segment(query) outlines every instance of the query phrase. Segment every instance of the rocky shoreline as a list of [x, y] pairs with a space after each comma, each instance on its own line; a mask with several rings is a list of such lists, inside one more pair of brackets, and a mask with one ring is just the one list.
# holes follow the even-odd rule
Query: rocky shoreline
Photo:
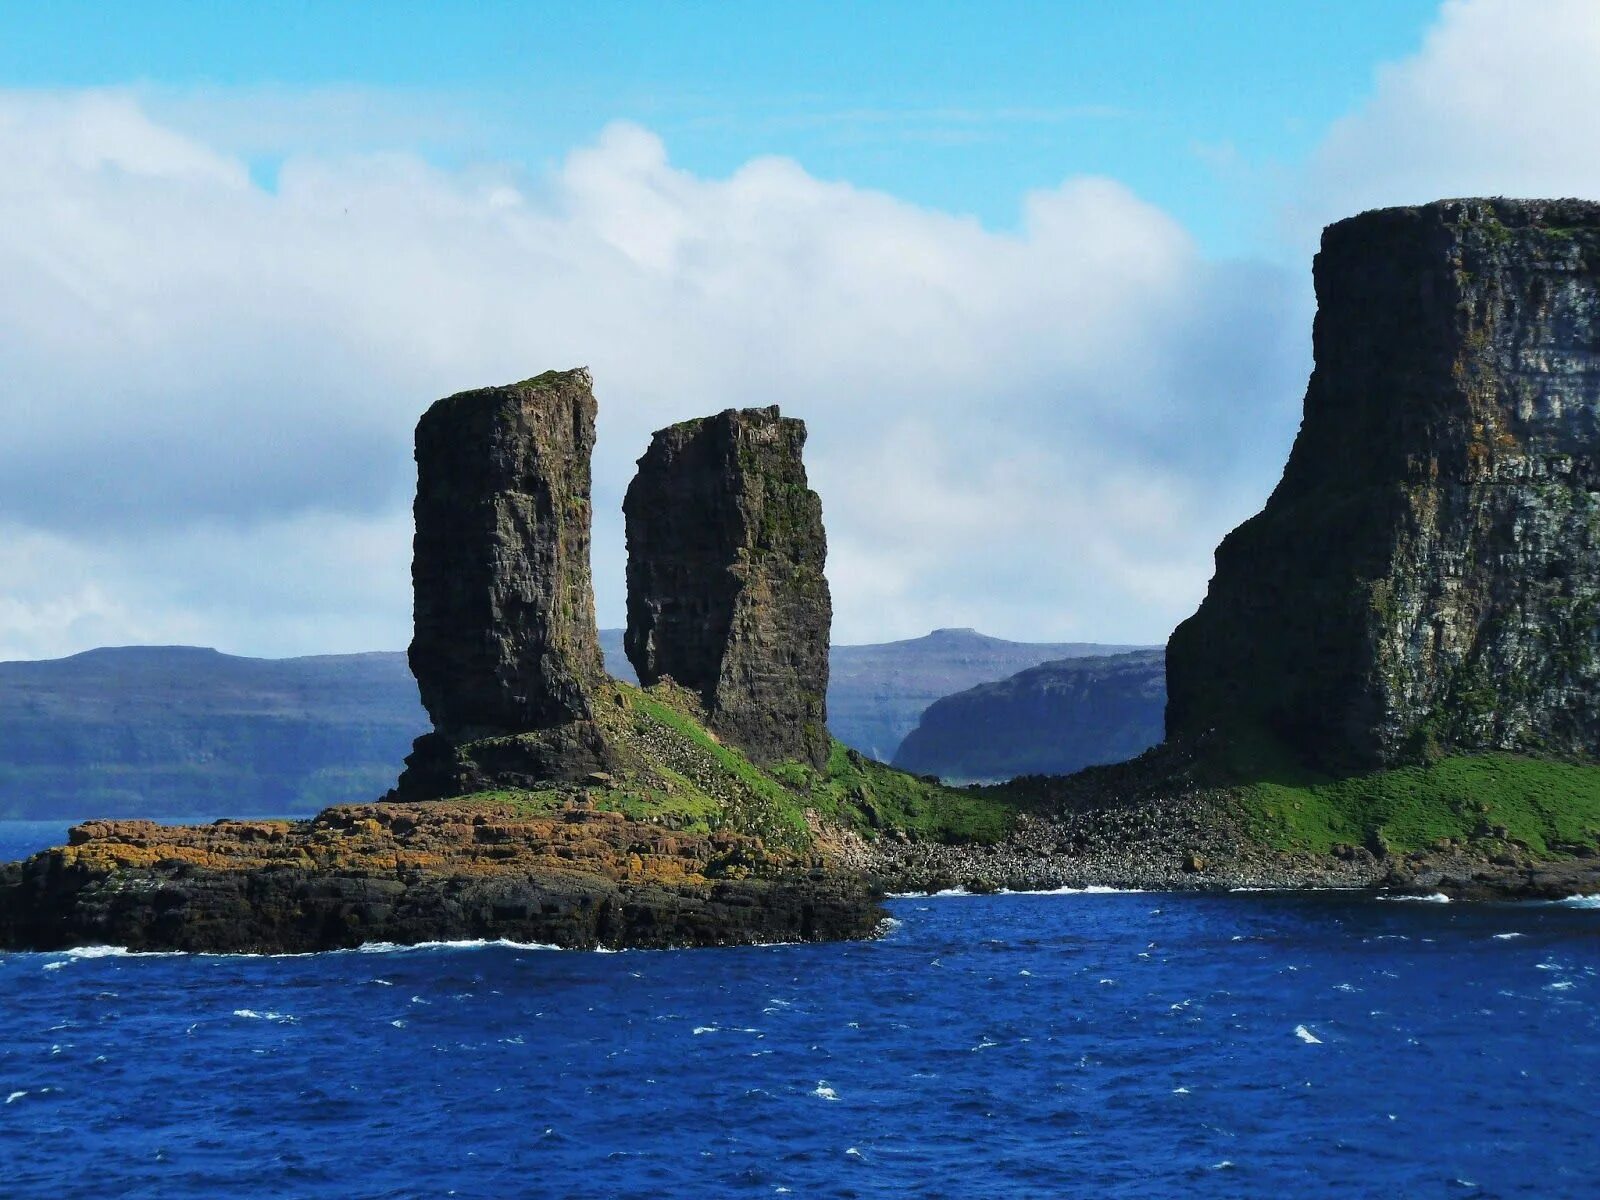
[[530, 815], [513, 804], [476, 801], [345, 806], [308, 821], [222, 821], [206, 826], [165, 826], [146, 821], [95, 821], [73, 828], [69, 844], [0, 867], [0, 949], [47, 950], [111, 944], [136, 951], [297, 953], [354, 948], [364, 944], [496, 939], [573, 949], [668, 948], [866, 939], [881, 930], [885, 896], [959, 890], [980, 893], [1098, 887], [1172, 892], [1355, 889], [1489, 901], [1552, 900], [1600, 892], [1600, 856], [1557, 859], [1465, 849], [1393, 856], [1355, 847], [1337, 855], [1289, 855], [1250, 842], [1205, 798], [1183, 803], [1138, 802], [1049, 815], [1023, 814], [1010, 835], [993, 845], [961, 845], [816, 827], [817, 854], [774, 853], [750, 835], [689, 833], [576, 804], [554, 814]]
[[1158, 891], [1208, 891], [1358, 889], [1479, 900], [1549, 900], [1600, 892], [1600, 856], [1546, 859], [1502, 842], [1492, 849], [1467, 847], [1396, 855], [1353, 846], [1331, 855], [1293, 854], [1271, 850], [1243, 836], [1227, 809], [1210, 799], [1192, 798], [1188, 802], [1151, 801], [1049, 815], [1023, 814], [1009, 836], [993, 845], [951, 845], [886, 836], [871, 842], [852, 834], [834, 847], [841, 863], [871, 880], [874, 888], [885, 893], [929, 893], [958, 888], [972, 892], [1027, 891], [1096, 887]]
[[884, 916], [877, 895], [856, 875], [825, 870], [819, 860], [767, 850], [758, 839], [734, 834], [696, 835], [575, 806], [551, 816], [529, 816], [508, 804], [443, 802], [425, 805], [373, 804], [333, 809], [303, 822], [221, 821], [209, 826], [164, 826], [145, 821], [93, 822], [73, 828], [70, 844], [0, 867], [0, 948], [49, 951], [102, 943], [140, 951], [287, 953], [353, 948], [363, 944], [498, 938], [574, 949], [702, 946], [851, 939], [871, 936]]

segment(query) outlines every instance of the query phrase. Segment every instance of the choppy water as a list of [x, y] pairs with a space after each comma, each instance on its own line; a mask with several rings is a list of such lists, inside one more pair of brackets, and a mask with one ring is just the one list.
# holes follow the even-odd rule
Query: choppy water
[[[897, 899], [894, 928], [878, 943], [595, 955], [503, 946], [384, 950], [282, 958], [60, 954], [0, 955], [0, 1194], [10, 1197], [809, 1196], [1139, 1197], [1594, 1196], [1600, 1159], [1594, 1129], [1600, 1108], [1600, 906], [1478, 906], [1319, 895], [1125, 893]], [[0, 825], [0, 856], [59, 839], [62, 827]]]

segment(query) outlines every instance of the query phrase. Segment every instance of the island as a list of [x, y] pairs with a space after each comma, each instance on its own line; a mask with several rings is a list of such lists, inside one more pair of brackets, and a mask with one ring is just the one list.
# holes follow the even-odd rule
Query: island
[[1207, 598], [1165, 649], [1166, 740], [1128, 763], [959, 789], [869, 760], [827, 736], [830, 602], [821, 503], [804, 473], [805, 426], [771, 408], [732, 410], [658, 431], [626, 496], [629, 685], [605, 674], [590, 579], [590, 469], [597, 406], [587, 371], [564, 371], [448, 397], [422, 416], [416, 435], [415, 634], [408, 657], [432, 725], [381, 802], [334, 807], [307, 821], [164, 826], [142, 821], [87, 822], [62, 846], [0, 869], [0, 947], [46, 949], [101, 942], [141, 949], [296, 951], [442, 939], [493, 938], [575, 947], [706, 945], [871, 936], [888, 890], [1129, 886], [1175, 888], [1377, 886], [1475, 896], [1565, 895], [1600, 884], [1600, 204], [1492, 199], [1373, 211], [1329, 227], [1316, 262], [1315, 366], [1289, 465], [1263, 511], [1223, 540]]

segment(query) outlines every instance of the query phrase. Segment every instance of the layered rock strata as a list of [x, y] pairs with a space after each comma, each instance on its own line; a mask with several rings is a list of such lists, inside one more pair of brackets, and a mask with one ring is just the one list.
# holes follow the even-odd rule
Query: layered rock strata
[[1315, 358], [1302, 425], [1281, 481], [1262, 512], [1229, 535], [1216, 552], [1216, 574], [1201, 609], [1174, 632], [1168, 649], [1168, 734], [1175, 737], [1271, 735], [1303, 759], [1338, 768], [1397, 763], [1443, 752], [1500, 749], [1595, 757], [1600, 751], [1600, 208], [1586, 201], [1456, 200], [1370, 212], [1329, 227], [1316, 260]]
[[826, 875], [804, 856], [770, 852], [752, 836], [678, 832], [577, 805], [547, 815], [529, 815], [509, 803], [446, 802], [428, 805], [382, 804], [338, 807], [304, 822], [223, 822], [201, 827], [162, 826], [148, 821], [95, 821], [72, 829], [70, 844], [0, 868], [0, 946], [43, 950], [95, 944], [201, 952], [300, 952], [386, 941], [407, 944], [437, 939], [500, 938], [574, 948], [732, 944], [870, 936], [882, 914], [874, 898], [852, 877]]
[[469, 391], [440, 400], [423, 415], [416, 430], [417, 483], [413, 572], [416, 629], [408, 657], [435, 732], [419, 740], [396, 794], [411, 800], [574, 777], [605, 766], [605, 748], [593, 723], [593, 687], [604, 675], [595, 618], [590, 565], [590, 474], [597, 408], [587, 370], [548, 373], [508, 386]]
[[820, 500], [808, 485], [802, 458], [806, 426], [773, 408], [734, 410], [657, 431], [625, 498], [628, 557], [628, 656], [646, 687], [667, 677], [700, 695], [711, 728], [764, 764], [794, 759], [822, 767], [830, 754], [826, 717], [831, 599], [824, 571], [826, 550]]

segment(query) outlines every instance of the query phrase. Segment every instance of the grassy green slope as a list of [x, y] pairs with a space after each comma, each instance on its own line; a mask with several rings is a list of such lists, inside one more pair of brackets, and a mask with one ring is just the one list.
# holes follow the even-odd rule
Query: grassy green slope
[[999, 789], [980, 793], [950, 788], [873, 762], [835, 740], [827, 767], [822, 771], [797, 762], [762, 768], [704, 728], [689, 697], [667, 686], [646, 690], [617, 682], [615, 694], [598, 705], [598, 717], [620, 762], [614, 775], [583, 787], [483, 794], [479, 797], [512, 802], [530, 813], [553, 812], [574, 800], [576, 791], [597, 808], [701, 833], [727, 829], [756, 834], [774, 846], [798, 850], [812, 845], [813, 837], [808, 811], [830, 824], [873, 838], [894, 830], [911, 837], [950, 842], [992, 842], [1005, 835], [1016, 814], [1016, 804]]
[[1502, 753], [1444, 757], [1434, 762], [1336, 778], [1310, 771], [1287, 758], [1278, 748], [1263, 740], [1214, 755], [1203, 770], [1221, 786], [1240, 814], [1246, 832], [1269, 847], [1300, 852], [1326, 852], [1341, 843], [1402, 852], [1489, 839], [1516, 839], [1538, 854], [1558, 853], [1567, 847], [1600, 843], [1600, 766]]

